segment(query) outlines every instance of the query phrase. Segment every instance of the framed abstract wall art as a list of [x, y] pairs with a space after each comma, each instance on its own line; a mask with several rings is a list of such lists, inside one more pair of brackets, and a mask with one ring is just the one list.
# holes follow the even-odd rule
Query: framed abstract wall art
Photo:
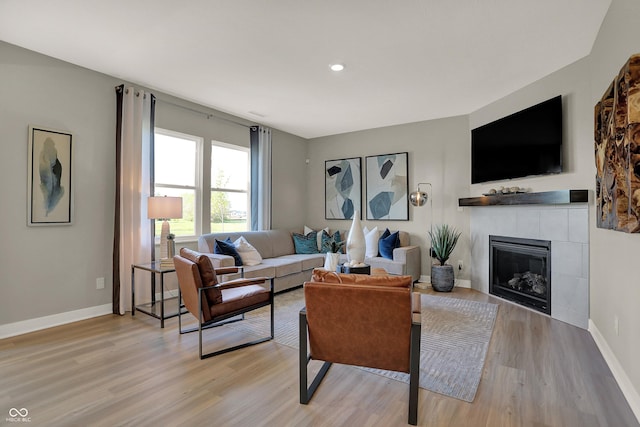
[[362, 192], [361, 163], [361, 158], [351, 158], [325, 161], [325, 219], [352, 219], [355, 211], [362, 212], [361, 206]]
[[408, 220], [408, 152], [371, 156], [366, 157], [366, 194], [367, 220]]
[[611, 84], [595, 107], [595, 124], [596, 202], [596, 227], [632, 233], [640, 233], [640, 53], [631, 56]]
[[28, 193], [27, 226], [68, 225], [72, 223], [73, 210], [72, 183], [72, 134], [66, 132], [30, 126], [29, 130], [28, 153]]

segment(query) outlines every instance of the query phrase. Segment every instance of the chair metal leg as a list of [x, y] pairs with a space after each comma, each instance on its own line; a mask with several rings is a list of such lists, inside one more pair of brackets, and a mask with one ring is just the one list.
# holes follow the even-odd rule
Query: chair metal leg
[[303, 308], [300, 312], [299, 317], [299, 366], [300, 388], [300, 404], [307, 404], [310, 400], [332, 364], [331, 362], [324, 362], [320, 370], [313, 379], [312, 383], [308, 388], [308, 364], [311, 359], [307, 352], [307, 332], [306, 309]]
[[183, 335], [182, 328], [181, 316], [182, 312], [182, 307], [181, 290], [179, 285], [178, 288], [178, 313], [179, 333]]
[[271, 313], [270, 311], [271, 321], [271, 329], [270, 331], [272, 340], [274, 337], [274, 309], [275, 311], [274, 302], [274, 278], [271, 278], [270, 283], [271, 287], [270, 285], [271, 292], [270, 297]]
[[270, 317], [270, 336], [247, 342], [210, 353], [203, 354], [202, 347], [202, 330], [212, 328], [239, 321], [244, 319], [244, 312], [240, 319], [235, 319], [222, 321], [204, 326], [202, 321], [203, 317], [202, 304], [203, 294], [202, 296], [203, 288], [199, 288], [198, 303], [198, 313], [199, 311], [198, 327], [191, 330], [187, 330], [181, 333], [193, 332], [197, 329], [199, 336], [199, 358], [204, 359], [230, 352], [239, 349], [247, 347], [268, 341], [274, 339], [274, 309], [273, 286], [273, 279], [271, 279], [271, 285], [270, 304], [271, 308]]
[[420, 359], [420, 348], [421, 326], [419, 323], [412, 323], [411, 329], [410, 358], [410, 383], [409, 388], [410, 392], [409, 399], [409, 406], [408, 423], [412, 425], [417, 425], [418, 400]]

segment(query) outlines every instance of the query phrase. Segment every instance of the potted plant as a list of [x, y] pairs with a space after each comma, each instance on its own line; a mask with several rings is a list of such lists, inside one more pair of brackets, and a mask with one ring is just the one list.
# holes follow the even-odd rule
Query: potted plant
[[327, 243], [326, 248], [330, 251], [326, 253], [324, 268], [326, 270], [335, 272], [339, 263], [340, 252], [346, 242], [341, 241], [337, 241], [332, 237]]
[[439, 265], [432, 265], [431, 270], [431, 283], [434, 290], [440, 292], [448, 292], [452, 290], [454, 286], [454, 270], [452, 266], [446, 263], [455, 247], [461, 234], [454, 228], [450, 227], [446, 224], [435, 226], [434, 232], [429, 231], [431, 243], [431, 248], [432, 256], [438, 260]]

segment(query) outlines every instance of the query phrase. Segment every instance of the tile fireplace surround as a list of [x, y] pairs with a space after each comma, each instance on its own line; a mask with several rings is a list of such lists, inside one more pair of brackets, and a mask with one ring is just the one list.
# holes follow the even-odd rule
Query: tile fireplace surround
[[551, 241], [551, 317], [584, 329], [588, 329], [589, 309], [589, 256], [588, 203], [570, 203], [572, 204], [548, 205], [486, 206], [470, 207], [471, 259], [471, 287], [489, 295], [489, 235], [494, 235], [545, 240]]

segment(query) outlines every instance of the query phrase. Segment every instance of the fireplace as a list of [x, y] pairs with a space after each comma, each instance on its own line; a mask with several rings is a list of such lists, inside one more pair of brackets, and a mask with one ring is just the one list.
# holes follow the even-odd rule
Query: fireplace
[[489, 235], [489, 280], [489, 292], [495, 295], [547, 314], [551, 314], [551, 241]]

